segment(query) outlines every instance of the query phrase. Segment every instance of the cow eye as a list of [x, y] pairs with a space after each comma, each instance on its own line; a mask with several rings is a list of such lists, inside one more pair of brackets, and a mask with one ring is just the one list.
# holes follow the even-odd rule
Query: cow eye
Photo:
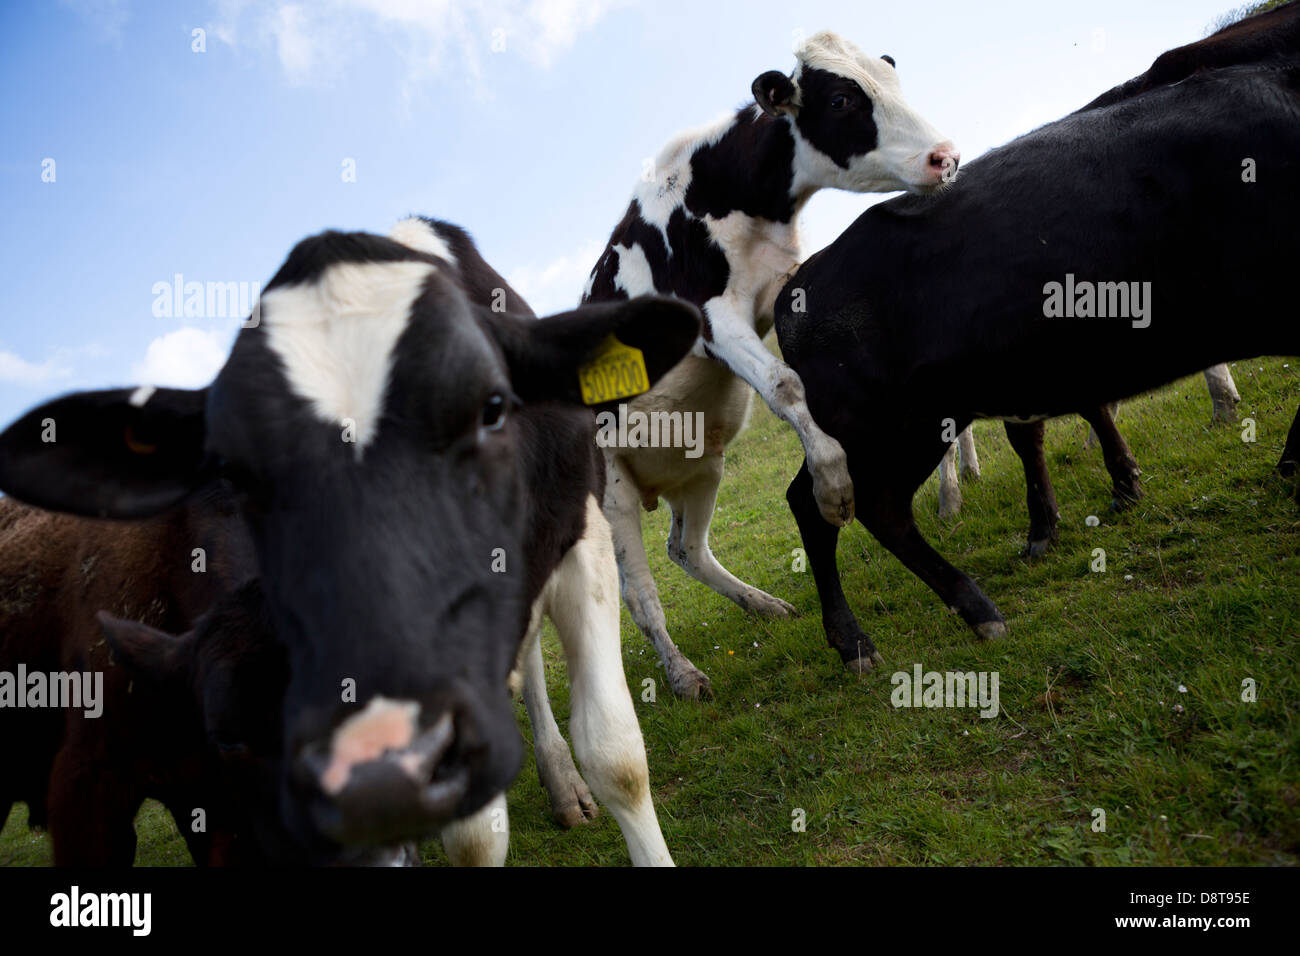
[[487, 398], [482, 408], [480, 424], [483, 429], [489, 431], [498, 431], [504, 426], [506, 420], [507, 402], [505, 396], [500, 393], [494, 393]]
[[832, 96], [830, 103], [831, 109], [837, 111], [845, 109], [848, 105], [849, 99], [847, 95], [843, 93], [838, 93]]

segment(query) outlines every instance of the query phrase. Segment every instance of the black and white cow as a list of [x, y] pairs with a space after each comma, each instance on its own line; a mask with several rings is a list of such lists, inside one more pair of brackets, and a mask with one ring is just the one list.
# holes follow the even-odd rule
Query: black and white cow
[[795, 73], [765, 72], [751, 84], [757, 102], [702, 128], [678, 135], [656, 156], [652, 177], [644, 177], [590, 276], [582, 301], [612, 301], [653, 293], [673, 295], [702, 307], [703, 333], [689, 357], [651, 391], [629, 403], [630, 413], [671, 417], [703, 415], [702, 441], [691, 458], [679, 447], [606, 447], [608, 477], [604, 507], [614, 533], [624, 599], [639, 628], [652, 640], [675, 694], [692, 699], [710, 691], [709, 680], [672, 643], [641, 539], [640, 508], [655, 509], [662, 496], [673, 511], [668, 554], [688, 574], [749, 611], [770, 617], [793, 614], [792, 606], [737, 579], [720, 564], [709, 548], [708, 531], [722, 474], [725, 448], [746, 424], [753, 390], [796, 431], [805, 451], [821, 515], [837, 525], [850, 521], [854, 510], [853, 488], [841, 447], [810, 416], [799, 377], [762, 343], [771, 328], [773, 298], [801, 260], [795, 219], [806, 201], [820, 188], [832, 187], [862, 192], [935, 190], [953, 177], [960, 154], [903, 100], [892, 58], [867, 56], [838, 35], [823, 31], [799, 45]]
[[[844, 445], [858, 496], [858, 520], [985, 639], [1006, 634], [1004, 618], [973, 581], [944, 560], [921, 536], [913, 520], [912, 495], [943, 456], [952, 433], [979, 417], [1031, 421], [1103, 405], [1226, 360], [1300, 351], [1300, 325], [1273, 300], [1279, 276], [1286, 275], [1290, 249], [1277, 241], [1300, 217], [1300, 48], [1283, 58], [1212, 70], [1050, 123], [970, 164], [957, 187], [932, 198], [898, 198], [868, 210], [834, 243], [810, 258], [780, 294], [776, 322], [783, 354], [804, 381], [814, 418]], [[838, 529], [822, 521], [806, 465], [787, 491], [816, 580], [828, 639], [850, 669], [868, 670], [877, 651], [848, 608], [835, 564]], [[1146, 318], [1065, 318], [1052, 303], [1069, 276], [1095, 293], [1102, 283], [1150, 283]], [[1030, 480], [1031, 512], [1055, 505], [1045, 470]], [[1300, 415], [1287, 438], [1281, 468], [1300, 457]], [[1258, 176], [1242, 176], [1246, 159]]]
[[269, 285], [216, 380], [204, 390], [126, 389], [73, 394], [34, 409], [0, 435], [0, 489], [23, 502], [81, 515], [133, 519], [161, 513], [220, 476], [233, 486], [252, 539], [267, 614], [288, 658], [277, 791], [281, 822], [307, 860], [422, 836], [493, 809], [518, 769], [521, 746], [506, 683], [539, 608], [556, 619], [574, 688], [571, 727], [586, 780], [622, 825], [635, 863], [671, 863], [651, 803], [643, 744], [622, 670], [612, 545], [598, 504], [604, 483], [591, 410], [582, 405], [578, 368], [600, 352], [610, 334], [642, 350], [651, 382], [682, 358], [699, 333], [698, 315], [691, 306], [661, 298], [594, 306], [540, 322], [527, 317], [527, 308], [456, 227], [424, 221], [398, 230], [400, 241], [361, 233], [328, 232], [299, 243]]

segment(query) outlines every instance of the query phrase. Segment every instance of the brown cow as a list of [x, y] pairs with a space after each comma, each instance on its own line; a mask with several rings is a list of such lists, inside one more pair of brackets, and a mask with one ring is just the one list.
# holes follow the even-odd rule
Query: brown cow
[[[58, 515], [0, 498], [0, 670], [14, 675], [21, 664], [28, 672], [99, 672], [103, 674], [102, 714], [89, 718], [83, 709], [0, 707], [0, 826], [15, 800], [27, 802], [31, 826], [49, 826], [56, 865], [130, 865], [135, 851], [134, 819], [144, 799], [154, 797], [169, 808], [195, 859], [199, 864], [230, 862], [233, 834], [225, 823], [229, 814], [215, 785], [216, 757], [206, 743], [192, 697], [140, 682], [113, 661], [95, 614], [101, 610], [175, 631], [186, 631], [220, 594], [230, 592], [256, 565], [228, 492], [216, 485], [161, 518], [138, 522], [112, 522]], [[204, 809], [206, 832], [193, 832], [193, 810]]]

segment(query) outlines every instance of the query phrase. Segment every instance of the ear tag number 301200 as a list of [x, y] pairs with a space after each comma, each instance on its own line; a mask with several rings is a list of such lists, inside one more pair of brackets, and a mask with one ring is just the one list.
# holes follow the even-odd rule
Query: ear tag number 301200
[[587, 362], [579, 367], [578, 371], [583, 403], [593, 405], [638, 395], [649, 390], [648, 375], [642, 350], [622, 344], [611, 334]]

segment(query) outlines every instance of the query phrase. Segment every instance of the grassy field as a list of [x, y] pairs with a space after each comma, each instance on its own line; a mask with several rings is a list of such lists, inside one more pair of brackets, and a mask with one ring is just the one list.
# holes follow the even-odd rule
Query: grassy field
[[[1005, 642], [982, 644], [860, 526], [841, 536], [840, 562], [851, 603], [888, 662], [864, 679], [848, 675], [824, 642], [811, 574], [792, 571], [798, 535], [783, 492], [800, 459], [794, 435], [761, 406], [730, 454], [711, 538], [721, 562], [743, 579], [795, 604], [801, 617], [758, 621], [686, 576], [666, 558], [667, 508], [645, 515], [645, 536], [672, 634], [685, 653], [713, 679], [714, 700], [693, 704], [672, 699], [649, 645], [624, 611], [624, 659], [648, 749], [655, 801], [668, 844], [680, 865], [1009, 864], [1296, 864], [1300, 854], [1300, 513], [1287, 486], [1271, 474], [1300, 396], [1300, 367], [1291, 359], [1236, 363], [1241, 415], [1255, 420], [1258, 442], [1243, 443], [1241, 427], [1209, 426], [1209, 398], [1199, 375], [1124, 405], [1118, 421], [1143, 469], [1145, 500], [1121, 516], [1109, 512], [1109, 481], [1098, 450], [1083, 448], [1086, 426], [1074, 417], [1048, 423], [1048, 453], [1062, 514], [1059, 541], [1048, 557], [1031, 563], [1020, 556], [1027, 524], [1022, 473], [997, 423], [976, 425], [984, 479], [967, 486], [960, 521], [938, 520], [934, 477], [915, 501], [922, 531], [951, 560], [976, 578], [1006, 616], [1011, 630]], [[608, 815], [567, 833], [553, 824], [530, 757], [510, 795], [512, 865], [623, 865], [628, 859], [618, 827]], [[892, 708], [890, 674], [919, 664], [926, 670], [997, 671], [1002, 713], [984, 720], [973, 710]], [[187, 864], [187, 853], [168, 815], [151, 803], [140, 815], [138, 864]], [[28, 832], [18, 807], [0, 836], [0, 864], [47, 863], [47, 837]], [[556, 713], [563, 725], [569, 699], [558, 645], [550, 634], [545, 645]], [[647, 676], [659, 683], [657, 702], [639, 699]], [[1106, 551], [1107, 571], [1089, 570], [1097, 546]], [[1257, 701], [1242, 701], [1244, 679], [1255, 681]], [[1105, 811], [1105, 832], [1094, 832], [1095, 808]], [[805, 832], [791, 829], [795, 811], [804, 810]], [[432, 842], [424, 853], [431, 864], [444, 858]]]

